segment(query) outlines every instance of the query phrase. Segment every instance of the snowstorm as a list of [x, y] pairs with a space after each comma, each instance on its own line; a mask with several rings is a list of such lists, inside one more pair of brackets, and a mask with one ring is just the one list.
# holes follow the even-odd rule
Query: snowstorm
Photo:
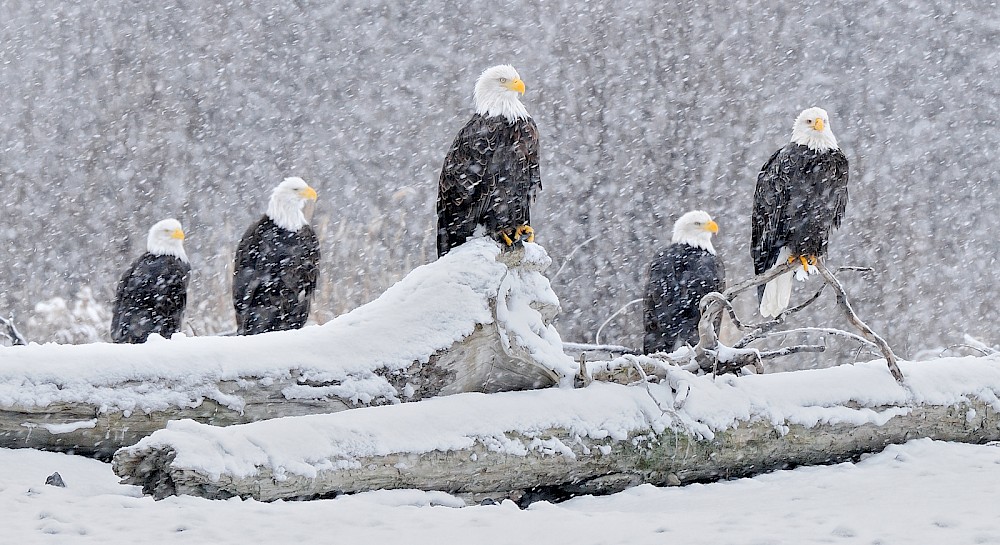
[[[310, 542], [1000, 543], [993, 474], [1000, 467], [1000, 5], [994, 0], [0, 0], [0, 527], [17, 543]], [[794, 284], [784, 333], [761, 326], [751, 245], [757, 173], [793, 136], [793, 123], [813, 107], [829, 117], [807, 120], [814, 131], [831, 130], [848, 163], [847, 206], [840, 185], [821, 273]], [[469, 240], [438, 258], [438, 210], [442, 166], [457, 137], [476, 111], [476, 79], [492, 66], [538, 127], [527, 132], [533, 201], [529, 231], [512, 252], [501, 241]], [[643, 299], [652, 261], [671, 243], [673, 226], [688, 211], [725, 270], [726, 293], [739, 293], [723, 318], [726, 295], [704, 298], [695, 345], [644, 355]], [[234, 262], [248, 227], [275, 222], [291, 249], [260, 259], [286, 279], [291, 256], [306, 256], [305, 286], [254, 308], [298, 304], [295, 320], [285, 316], [252, 338], [234, 313]], [[146, 251], [174, 249], [148, 269], [157, 297], [174, 296], [174, 322], [131, 338], [139, 344], [112, 344], [116, 285]], [[292, 180], [281, 217], [271, 216], [272, 191]]]
[[[270, 189], [286, 176], [301, 176], [320, 193], [311, 219], [321, 244], [322, 264], [311, 320], [322, 323], [373, 299], [415, 267], [434, 259], [436, 181], [451, 140], [472, 113], [472, 86], [480, 71], [497, 63], [515, 64], [527, 86], [523, 101], [540, 128], [542, 188], [532, 214], [537, 237], [555, 262], [549, 274], [562, 307], [557, 326], [565, 341], [594, 342], [598, 327], [626, 304], [640, 297], [649, 261], [669, 240], [671, 224], [688, 209], [705, 209], [721, 226], [715, 241], [731, 282], [753, 276], [749, 252], [750, 211], [757, 172], [773, 151], [788, 141], [794, 116], [808, 106], [824, 107], [850, 164], [850, 198], [843, 226], [830, 237], [831, 264], [870, 267], [874, 272], [842, 275], [858, 313], [907, 359], [963, 341], [964, 335], [996, 344], [999, 213], [995, 154], [1000, 145], [996, 4], [905, 1], [783, 4], [768, 2], [452, 2], [184, 2], [98, 3], [7, 0], [0, 7], [0, 128], [0, 234], [6, 249], [0, 264], [0, 307], [32, 341], [89, 342], [108, 340], [107, 320], [117, 277], [143, 249], [148, 226], [169, 216], [182, 220], [192, 271], [185, 334], [211, 336], [236, 329], [230, 297], [233, 254], [241, 232], [263, 213]], [[600, 340], [639, 349], [642, 336], [641, 305], [632, 304], [606, 324]], [[803, 323], [843, 325], [832, 304], [821, 301], [800, 317]], [[856, 344], [842, 343], [823, 360], [855, 359]], [[752, 314], [750, 297], [737, 308]], [[814, 291], [798, 286], [794, 298]]]

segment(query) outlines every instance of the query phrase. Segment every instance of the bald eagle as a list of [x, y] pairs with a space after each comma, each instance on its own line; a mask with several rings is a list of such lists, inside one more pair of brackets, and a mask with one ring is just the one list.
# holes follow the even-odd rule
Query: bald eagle
[[474, 95], [476, 111], [472, 118], [457, 135], [446, 157], [439, 180], [437, 245], [439, 257], [477, 233], [491, 236], [509, 246], [524, 240], [533, 241], [534, 232], [530, 225], [530, 206], [541, 186], [538, 158], [539, 145], [537, 127], [518, 98], [526, 88], [513, 66], [501, 65], [486, 69], [476, 82]]
[[[758, 174], [752, 217], [752, 235], [751, 252], [757, 275], [781, 263], [799, 261], [802, 265], [800, 279], [816, 269], [810, 265], [826, 254], [829, 235], [832, 229], [840, 226], [848, 199], [848, 161], [832, 132], [827, 112], [820, 108], [809, 108], [800, 113], [793, 126], [791, 142], [774, 153]], [[776, 317], [788, 306], [791, 290], [792, 271], [774, 279], [759, 289], [761, 316]]]
[[725, 272], [722, 260], [717, 256], [711, 240], [712, 235], [718, 232], [718, 226], [705, 211], [695, 210], [682, 215], [675, 223], [673, 230], [672, 244], [659, 252], [650, 265], [644, 303], [644, 334], [643, 353], [648, 354], [658, 352], [671, 352], [686, 344], [693, 346], [698, 342], [699, 303], [704, 295], [711, 292], [722, 292], [725, 288]]
[[267, 332], [301, 328], [305, 323], [309, 313], [311, 298], [317, 284], [320, 254], [317, 236], [302, 213], [306, 200], [316, 200], [317, 192], [299, 177], [290, 177], [281, 182], [272, 192], [266, 214], [246, 231], [239, 243], [236, 252], [232, 292], [239, 335], [249, 335]]
[[180, 223], [175, 219], [167, 219], [154, 224], [148, 233], [146, 252], [134, 261], [122, 276], [116, 290], [111, 328], [111, 337], [114, 343], [144, 343], [152, 332], [167, 337], [180, 330], [183, 313], [186, 306], [190, 267], [183, 245], [185, 236]]

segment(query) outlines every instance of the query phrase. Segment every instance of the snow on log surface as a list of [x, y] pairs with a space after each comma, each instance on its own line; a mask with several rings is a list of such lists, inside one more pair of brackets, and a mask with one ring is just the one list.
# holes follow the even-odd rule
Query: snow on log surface
[[526, 243], [523, 249], [501, 254], [495, 242], [474, 239], [431, 264], [420, 266], [374, 301], [320, 326], [246, 337], [177, 337], [167, 340], [155, 337], [145, 344], [36, 345], [0, 347], [0, 447], [30, 447], [109, 457], [114, 451], [164, 427], [169, 419], [185, 418], [221, 426], [286, 416], [336, 412], [350, 408], [390, 404], [468, 391], [491, 392], [541, 387], [572, 380], [578, 365], [562, 352], [562, 342], [551, 323], [559, 304], [542, 272], [551, 262], [542, 247]]
[[319, 497], [378, 489], [409, 488], [444, 491], [477, 499], [516, 496], [536, 487], [557, 487], [569, 493], [611, 493], [639, 483], [672, 484], [754, 474], [790, 465], [832, 463], [918, 437], [978, 443], [1000, 438], [1000, 357], [968, 357], [904, 363], [905, 384], [897, 384], [882, 361], [828, 369], [745, 376], [697, 376], [679, 369], [667, 369], [661, 383], [629, 386], [598, 382], [581, 389], [560, 388], [492, 394], [464, 394], [401, 405], [364, 408], [335, 414], [283, 418], [224, 428], [180, 420], [114, 455], [114, 470], [126, 483], [141, 485], [151, 495], [191, 494], [210, 498], [249, 497], [264, 500]]

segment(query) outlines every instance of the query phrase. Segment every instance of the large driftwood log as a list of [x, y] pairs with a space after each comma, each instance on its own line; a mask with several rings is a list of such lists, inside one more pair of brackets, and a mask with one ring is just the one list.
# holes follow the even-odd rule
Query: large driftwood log
[[[191, 494], [210, 498], [249, 497], [264, 500], [319, 497], [378, 489], [413, 488], [451, 492], [471, 499], [517, 497], [538, 490], [567, 494], [612, 493], [642, 482], [663, 485], [750, 475], [788, 466], [837, 462], [918, 437], [977, 443], [1000, 439], [1000, 359], [968, 358], [908, 365], [906, 387], [899, 386], [881, 363], [814, 371], [713, 380], [667, 367], [663, 383], [628, 386], [600, 383], [576, 390], [559, 389], [480, 396], [457, 396], [398, 406], [375, 408], [301, 420], [291, 419], [218, 429], [193, 423], [179, 423], [115, 454], [114, 469], [128, 483], [142, 486], [145, 492], [159, 498], [173, 494]], [[316, 445], [292, 452], [287, 445], [304, 432]], [[432, 428], [436, 442], [421, 434], [400, 439], [399, 431]], [[471, 422], [450, 415], [489, 414], [497, 421]]]
[[572, 358], [563, 354], [561, 341], [551, 324], [559, 305], [541, 271], [550, 263], [543, 249], [535, 244], [502, 255], [494, 242], [476, 239], [436, 262], [416, 269], [377, 300], [321, 326], [247, 337], [203, 337], [157, 340], [141, 345], [39, 345], [0, 347], [0, 447], [54, 450], [104, 458], [161, 428], [170, 420], [189, 419], [222, 427], [280, 417], [336, 412], [353, 408], [391, 404], [463, 392], [497, 392], [545, 387], [573, 377], [577, 368]]

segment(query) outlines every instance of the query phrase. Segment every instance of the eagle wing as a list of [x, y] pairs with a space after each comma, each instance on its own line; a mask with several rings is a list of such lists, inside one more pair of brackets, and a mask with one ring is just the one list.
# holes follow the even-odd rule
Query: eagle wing
[[187, 300], [187, 288], [190, 272], [190, 265], [173, 256], [154, 255], [146, 253], [135, 261], [122, 276], [117, 287], [112, 320], [112, 340], [116, 342], [143, 342], [152, 331], [167, 336], [179, 330]]
[[751, 221], [752, 231], [751, 252], [756, 274], [760, 274], [772, 267], [775, 263], [784, 239], [787, 235], [786, 226], [785, 209], [788, 203], [788, 184], [793, 166], [781, 148], [772, 155], [758, 174]]
[[476, 115], [463, 128], [456, 137], [446, 157], [439, 180], [439, 189], [437, 205], [438, 223], [437, 243], [439, 256], [465, 240], [455, 240], [462, 234], [469, 237], [475, 229], [478, 217], [486, 203], [482, 196], [488, 194], [483, 182], [487, 172], [487, 166], [489, 159], [496, 147], [496, 138], [481, 116]]
[[258, 288], [262, 281], [260, 276], [255, 273], [260, 256], [263, 236], [263, 230], [261, 226], [264, 221], [263, 218], [253, 224], [245, 231], [238, 244], [234, 259], [235, 263], [233, 277], [232, 294], [238, 325], [241, 329], [252, 299], [252, 295]]
[[834, 215], [832, 221], [832, 228], [839, 228], [841, 224], [846, 208], [848, 201], [848, 190], [849, 168], [848, 159], [842, 151], [839, 150], [830, 157], [833, 164], [832, 173], [832, 179], [830, 180], [831, 198], [834, 205]]

